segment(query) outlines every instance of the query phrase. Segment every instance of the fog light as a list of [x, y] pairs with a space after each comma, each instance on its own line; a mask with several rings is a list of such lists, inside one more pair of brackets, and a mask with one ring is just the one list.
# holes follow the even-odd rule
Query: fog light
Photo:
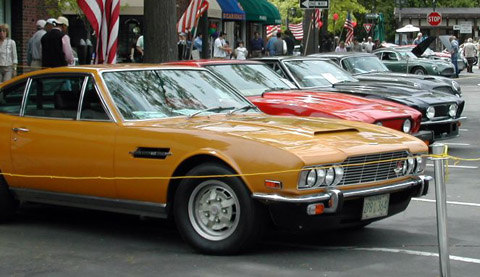
[[320, 203], [316, 204], [311, 204], [307, 206], [307, 214], [310, 215], [318, 215], [323, 213], [324, 211], [324, 204]]

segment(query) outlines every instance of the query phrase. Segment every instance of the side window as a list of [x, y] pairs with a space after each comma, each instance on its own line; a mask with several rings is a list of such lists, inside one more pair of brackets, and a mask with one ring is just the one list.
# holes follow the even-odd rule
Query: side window
[[26, 82], [21, 82], [23, 83], [16, 84], [0, 91], [0, 113], [6, 113], [16, 115], [20, 115], [21, 106], [24, 93], [26, 84]]
[[383, 52], [376, 52], [378, 53], [373, 53], [381, 60], [383, 60], [382, 56]]
[[57, 77], [46, 77], [33, 79], [32, 83], [28, 92], [24, 116], [28, 116], [54, 118], [75, 119], [77, 114], [81, 89], [85, 78], [84, 76], [59, 76]]
[[398, 58], [396, 54], [397, 53], [391, 52], [389, 53], [388, 54], [388, 60], [394, 61], [398, 61]]
[[285, 74], [282, 69], [278, 63], [275, 63], [270, 65], [275, 72], [283, 78], [287, 78]]
[[82, 107], [80, 117], [80, 119], [85, 120], [95, 120], [108, 121], [110, 120], [102, 104], [102, 102], [96, 89], [95, 88], [93, 78], [89, 77], [86, 88], [84, 96], [82, 103]]

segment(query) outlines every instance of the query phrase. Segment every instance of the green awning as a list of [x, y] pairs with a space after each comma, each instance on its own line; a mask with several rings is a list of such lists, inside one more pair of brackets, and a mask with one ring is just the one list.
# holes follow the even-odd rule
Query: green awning
[[243, 8], [243, 11], [244, 9], [246, 15], [245, 20], [248, 21], [259, 22], [263, 23], [267, 21], [267, 16], [266, 12], [264, 8], [260, 3], [265, 0], [238, 0], [238, 1]]
[[258, 0], [257, 2], [262, 6], [267, 17], [266, 22], [264, 22], [264, 24], [269, 25], [277, 25], [282, 24], [281, 16], [279, 11], [277, 7], [273, 4], [269, 2], [266, 0]]

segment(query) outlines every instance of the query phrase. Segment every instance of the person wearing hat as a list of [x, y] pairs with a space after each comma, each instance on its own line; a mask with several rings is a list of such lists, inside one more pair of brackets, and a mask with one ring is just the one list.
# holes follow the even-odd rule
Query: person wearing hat
[[191, 42], [186, 40], [187, 35], [185, 33], [181, 32], [180, 34], [179, 32], [179, 40], [177, 44], [178, 50], [178, 60], [187, 60], [190, 58], [189, 51], [190, 53]]
[[68, 19], [62, 16], [56, 19], [56, 26], [55, 26], [41, 38], [42, 50], [42, 67], [57, 67], [70, 65], [74, 65], [74, 58], [69, 36], [66, 34], [69, 24]]
[[228, 45], [225, 40], [226, 33], [222, 31], [219, 35], [215, 40], [214, 45], [214, 50], [213, 57], [217, 59], [226, 59], [227, 57], [227, 53], [229, 54], [231, 51], [231, 49]]
[[46, 33], [45, 29], [46, 21], [41, 19], [36, 22], [36, 26], [37, 30], [31, 38], [29, 39], [27, 47], [27, 65], [30, 66], [32, 71], [35, 70], [41, 69], [41, 57], [42, 59], [41, 39]]
[[46, 23], [44, 28], [46, 32], [48, 32], [54, 27], [57, 25], [57, 22], [55, 18], [50, 18], [46, 20]]

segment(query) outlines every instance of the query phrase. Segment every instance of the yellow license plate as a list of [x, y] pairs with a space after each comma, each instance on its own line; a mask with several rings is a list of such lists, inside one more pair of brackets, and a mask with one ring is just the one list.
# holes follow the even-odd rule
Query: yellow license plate
[[380, 217], [388, 215], [389, 199], [389, 194], [385, 194], [383, 195], [379, 195], [367, 197], [364, 198], [364, 202], [362, 216], [362, 220], [363, 220]]

